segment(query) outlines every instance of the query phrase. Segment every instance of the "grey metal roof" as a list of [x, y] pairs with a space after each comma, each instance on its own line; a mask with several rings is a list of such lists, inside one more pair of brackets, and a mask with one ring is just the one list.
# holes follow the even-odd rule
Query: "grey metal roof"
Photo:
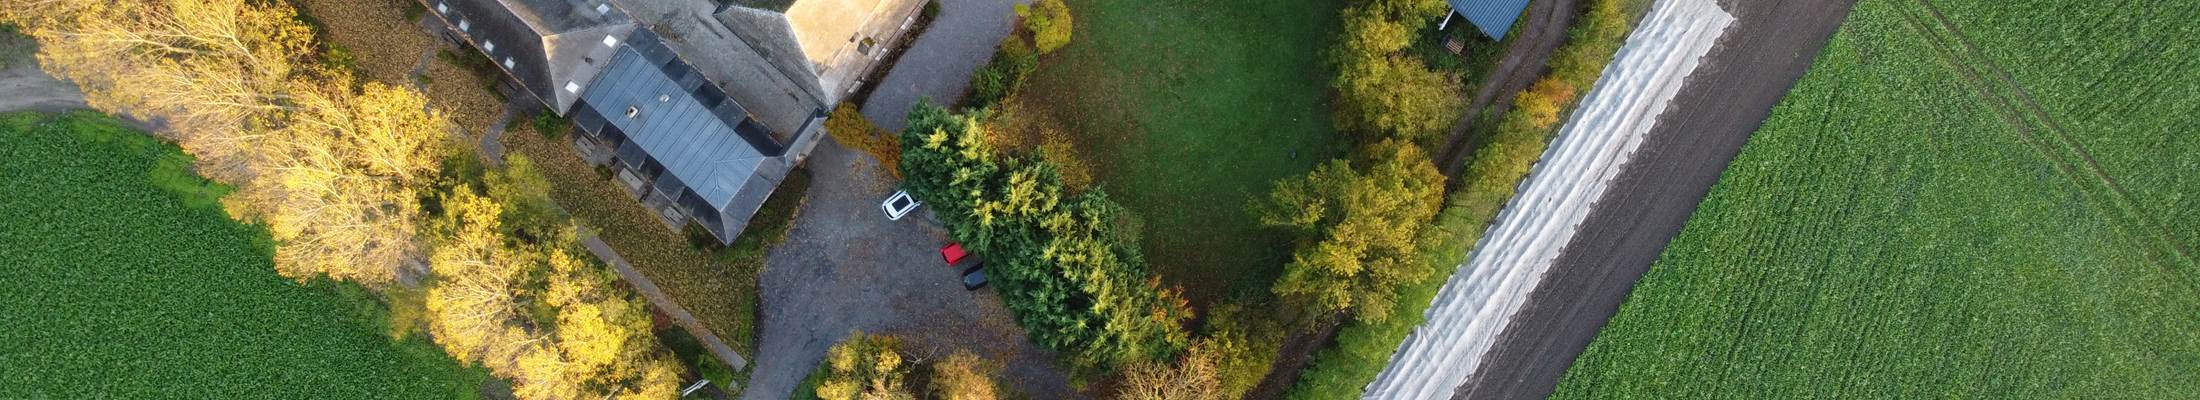
[[[728, 100], [716, 105], [706, 105], [695, 90], [708, 86], [687, 69], [667, 66], [685, 64], [673, 58], [645, 33], [634, 35], [635, 41], [621, 48], [595, 83], [584, 92], [581, 104], [591, 109], [664, 168], [665, 172], [715, 209], [727, 210], [742, 189], [757, 185], [759, 170], [782, 150], [764, 132], [744, 132], [741, 127], [748, 118], [736, 102]], [[666, 56], [649, 57], [644, 54], [660, 52]], [[767, 189], [777, 182], [761, 182]]]
[[1528, 5], [1529, 0], [1449, 0], [1450, 7], [1488, 36], [1494, 39], [1502, 39]]

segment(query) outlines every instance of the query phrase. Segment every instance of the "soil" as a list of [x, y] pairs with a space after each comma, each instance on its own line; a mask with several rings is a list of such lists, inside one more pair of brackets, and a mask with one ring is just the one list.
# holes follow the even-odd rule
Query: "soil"
[[1460, 399], [1544, 398], [1552, 394], [1563, 374], [1617, 310], [1635, 284], [1679, 231], [1742, 146], [1810, 65], [1854, 3], [1848, 0], [1721, 0], [1721, 6], [1738, 19], [1675, 98], [1655, 128], [1559, 258], [1479, 368], [1455, 396]]

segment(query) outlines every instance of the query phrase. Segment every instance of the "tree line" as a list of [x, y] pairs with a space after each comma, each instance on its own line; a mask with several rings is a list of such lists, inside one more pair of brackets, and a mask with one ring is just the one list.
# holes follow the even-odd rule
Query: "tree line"
[[611, 395], [669, 398], [676, 395], [680, 369], [650, 332], [650, 312], [601, 265], [579, 254], [571, 223], [547, 199], [547, 185], [524, 159], [514, 159], [508, 168], [483, 173], [447, 116], [413, 88], [360, 80], [325, 57], [314, 31], [287, 3], [238, 0], [22, 0], [0, 3], [0, 21], [15, 24], [41, 44], [38, 60], [49, 73], [80, 85], [93, 108], [146, 121], [197, 159], [197, 173], [238, 188], [221, 205], [235, 219], [265, 226], [275, 239], [275, 265], [281, 274], [301, 281], [322, 275], [382, 289], [388, 303], [396, 315], [419, 314], [426, 332], [454, 358], [484, 366], [512, 383], [522, 398], [600, 398]]

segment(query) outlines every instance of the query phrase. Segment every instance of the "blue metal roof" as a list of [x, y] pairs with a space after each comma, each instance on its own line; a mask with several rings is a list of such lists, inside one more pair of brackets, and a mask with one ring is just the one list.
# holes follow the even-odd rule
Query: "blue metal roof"
[[1529, 4], [1529, 0], [1448, 0], [1451, 7], [1489, 37], [1501, 40]]
[[[645, 54], [657, 48], [644, 32], [614, 56], [609, 65], [584, 94], [582, 102], [627, 138], [628, 145], [638, 148], [663, 167], [666, 175], [674, 179], [659, 178], [659, 188], [676, 190], [681, 184], [715, 209], [726, 210], [743, 188], [757, 184], [759, 168], [782, 150], [763, 132], [745, 132], [740, 128], [749, 117], [737, 103], [698, 95], [698, 90], [707, 86], [683, 64], [665, 54]], [[705, 100], [716, 100], [720, 104], [704, 105]], [[634, 150], [622, 146], [622, 152]]]

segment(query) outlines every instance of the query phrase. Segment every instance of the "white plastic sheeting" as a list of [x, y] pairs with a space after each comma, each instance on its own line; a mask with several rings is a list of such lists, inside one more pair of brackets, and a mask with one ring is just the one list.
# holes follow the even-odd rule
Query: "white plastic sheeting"
[[1447, 281], [1426, 313], [1427, 321], [1415, 330], [1392, 356], [1388, 367], [1365, 389], [1363, 399], [1448, 399], [1473, 374], [1498, 338], [1608, 187], [1681, 87], [1734, 19], [1711, 0], [1660, 0], [1636, 28], [1530, 174], [1464, 263]]

